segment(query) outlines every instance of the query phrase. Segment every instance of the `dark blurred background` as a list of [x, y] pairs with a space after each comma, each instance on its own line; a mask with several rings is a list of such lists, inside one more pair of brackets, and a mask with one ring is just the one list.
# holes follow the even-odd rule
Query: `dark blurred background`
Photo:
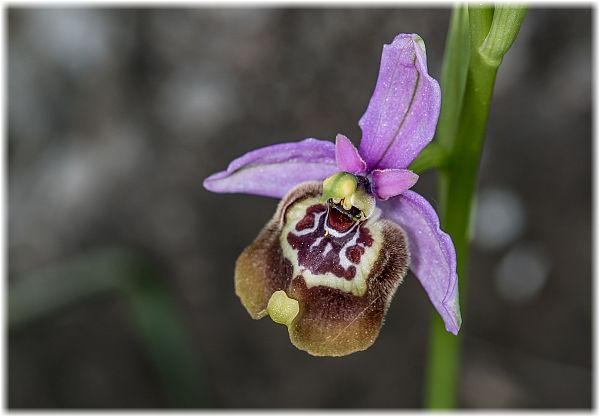
[[[418, 32], [426, 42], [430, 74], [439, 78], [450, 9], [106, 9], [12, 8], [8, 9], [8, 173], [9, 177], [8, 350], [8, 407], [13, 408], [296, 407], [305, 408], [421, 408], [431, 307], [419, 283], [410, 274], [398, 291], [379, 339], [371, 349], [342, 358], [314, 358], [290, 345], [285, 328], [268, 320], [252, 321], [232, 291], [235, 257], [252, 241], [276, 208], [276, 200], [255, 196], [211, 194], [202, 188], [202, 180], [245, 152], [261, 146], [310, 137], [333, 140], [337, 132], [347, 134], [357, 144], [361, 134], [357, 125], [375, 85], [382, 46], [400, 32]], [[500, 67], [481, 168], [468, 294], [461, 294], [464, 322], [460, 406], [471, 408], [588, 408], [592, 406], [591, 178], [591, 56], [592, 13], [590, 9], [533, 9], [529, 12], [515, 44]], [[415, 188], [436, 204], [436, 178], [433, 172], [424, 174]]]

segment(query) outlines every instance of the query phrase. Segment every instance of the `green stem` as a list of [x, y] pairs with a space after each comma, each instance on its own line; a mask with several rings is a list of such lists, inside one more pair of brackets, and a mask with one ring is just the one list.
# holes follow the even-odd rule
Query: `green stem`
[[[468, 6], [468, 33], [466, 33], [467, 25], [451, 25], [449, 39], [458, 39], [449, 52], [464, 54], [465, 39], [470, 38], [469, 62], [461, 109], [458, 115], [458, 123], [454, 133], [439, 138], [448, 151], [448, 160], [445, 169], [440, 170], [440, 213], [442, 228], [452, 237], [456, 251], [460, 293], [463, 297], [463, 311], [466, 292], [469, 240], [469, 228], [479, 164], [497, 71], [503, 57], [514, 41], [526, 12], [524, 8], [507, 6], [495, 8], [489, 6]], [[460, 366], [461, 337], [456, 337], [446, 332], [440, 318], [435, 318], [432, 327], [427, 375], [426, 404], [428, 408], [440, 409], [455, 408], [457, 401], [459, 364]], [[454, 10], [453, 23], [465, 9], [461, 7]], [[454, 70], [460, 72], [459, 68], [447, 68], [444, 73]], [[451, 82], [452, 78], [443, 77], [442, 81]], [[456, 100], [446, 105], [456, 105]], [[451, 59], [447, 53], [445, 60]]]

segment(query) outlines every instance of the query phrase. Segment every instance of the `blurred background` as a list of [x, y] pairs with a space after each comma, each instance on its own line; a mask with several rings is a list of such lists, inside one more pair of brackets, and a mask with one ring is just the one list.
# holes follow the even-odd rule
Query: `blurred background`
[[[245, 152], [266, 145], [312, 137], [334, 140], [336, 133], [345, 133], [357, 144], [361, 134], [357, 125], [375, 86], [382, 46], [400, 32], [418, 32], [426, 42], [430, 74], [439, 79], [450, 9], [93, 9], [8, 8], [8, 149], [9, 208], [8, 277], [8, 407], [13, 408], [285, 408], [421, 408], [431, 307], [422, 288], [410, 273], [396, 295], [378, 341], [369, 350], [341, 358], [314, 358], [290, 345], [285, 328], [268, 320], [252, 321], [232, 290], [234, 261], [273, 214], [277, 201], [265, 197], [211, 194], [202, 188], [202, 180]], [[516, 42], [500, 67], [481, 168], [468, 294], [462, 294], [464, 347], [459, 405], [466, 408], [590, 408], [592, 404], [591, 166], [592, 144], [591, 97], [591, 9], [533, 9], [529, 12]], [[436, 177], [433, 171], [422, 175], [416, 189], [436, 205]]]

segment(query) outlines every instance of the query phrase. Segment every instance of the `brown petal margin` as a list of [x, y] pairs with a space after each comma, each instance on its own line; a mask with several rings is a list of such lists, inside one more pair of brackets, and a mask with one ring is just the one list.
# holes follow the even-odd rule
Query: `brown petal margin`
[[291, 341], [296, 347], [316, 356], [341, 356], [366, 349], [373, 344], [378, 335], [391, 300], [408, 269], [409, 259], [408, 245], [403, 231], [396, 224], [384, 219], [377, 220], [374, 226], [380, 227], [383, 242], [379, 256], [367, 278], [367, 290], [363, 296], [356, 296], [340, 290], [320, 285], [308, 288], [302, 276], [292, 277], [292, 264], [282, 254], [279, 238], [287, 209], [293, 204], [306, 198], [318, 196], [321, 192], [321, 183], [303, 183], [290, 192], [280, 203], [274, 216], [251, 245], [243, 251], [236, 264], [235, 279], [236, 293], [252, 317], [257, 319], [265, 316], [267, 304], [274, 291], [283, 290], [292, 298], [299, 302], [300, 312], [288, 327]]
[[279, 237], [283, 226], [284, 217], [288, 207], [298, 200], [319, 195], [322, 189], [321, 182], [308, 182], [299, 185], [290, 191], [280, 202], [274, 216], [258, 235], [254, 242], [243, 251], [236, 261], [235, 276], [235, 291], [245, 308], [254, 319], [260, 319], [266, 315], [266, 308], [272, 293], [278, 290], [286, 290], [292, 278], [292, 267], [290, 262], [283, 256], [279, 241]]

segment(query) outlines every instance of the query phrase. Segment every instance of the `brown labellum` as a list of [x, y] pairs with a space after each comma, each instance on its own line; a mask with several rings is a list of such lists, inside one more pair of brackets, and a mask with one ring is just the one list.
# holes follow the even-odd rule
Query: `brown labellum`
[[[381, 217], [378, 208], [367, 220], [357, 221], [334, 205], [320, 202], [322, 184], [315, 181], [298, 185], [282, 199], [274, 216], [251, 245], [246, 248], [237, 260], [235, 274], [236, 293], [252, 317], [258, 319], [268, 314], [267, 307], [272, 296], [277, 291], [283, 290], [289, 299], [297, 300], [299, 308], [288, 308], [292, 316], [277, 319], [287, 324], [291, 341], [296, 347], [316, 356], [341, 356], [365, 349], [372, 345], [378, 335], [391, 300], [408, 269], [409, 256], [405, 234], [399, 226]], [[277, 293], [277, 303], [270, 304], [286, 306], [283, 293]]]

